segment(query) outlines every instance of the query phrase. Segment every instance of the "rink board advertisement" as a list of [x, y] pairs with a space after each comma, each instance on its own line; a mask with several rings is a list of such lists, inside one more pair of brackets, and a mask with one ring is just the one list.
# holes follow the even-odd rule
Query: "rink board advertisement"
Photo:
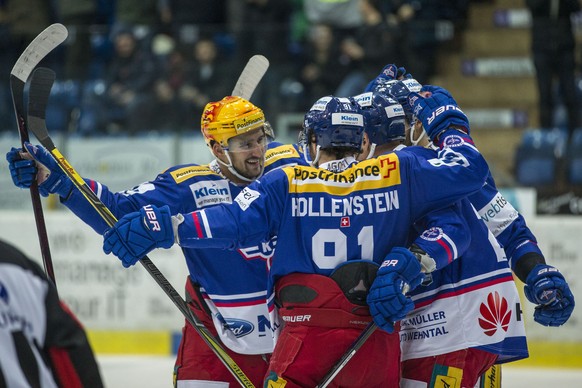
[[[143, 352], [138, 348], [145, 338], [154, 350], [163, 347], [167, 353], [170, 349], [169, 337], [172, 333], [180, 331], [184, 321], [183, 316], [149, 274], [139, 263], [126, 270], [115, 256], [104, 254], [102, 250], [102, 237], [96, 233], [92, 229], [67, 211], [48, 211], [45, 215], [54, 270], [59, 294], [76, 314], [79, 319], [89, 331], [97, 331], [98, 338], [113, 342], [100, 344], [101, 349], [111, 349], [109, 345], [121, 344], [115, 334], [103, 335], [112, 332], [148, 332], [146, 336], [135, 338], [136, 349], [131, 345], [132, 339], [130, 335], [123, 335], [127, 352]], [[21, 249], [30, 257], [42, 264], [36, 228], [31, 212], [14, 212], [2, 211], [0, 219], [0, 237]], [[185, 262], [178, 247], [174, 247], [168, 250], [162, 249], [154, 251], [149, 256], [152, 261], [180, 294], [184, 296], [184, 288], [187, 272]], [[167, 342], [161, 345], [155, 343], [157, 339]]]

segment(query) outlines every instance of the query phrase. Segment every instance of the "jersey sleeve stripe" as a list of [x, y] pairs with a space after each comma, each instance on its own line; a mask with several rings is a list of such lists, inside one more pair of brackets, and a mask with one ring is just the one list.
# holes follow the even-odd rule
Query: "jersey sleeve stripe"
[[206, 214], [204, 210], [203, 209], [200, 213], [201, 219], [202, 217], [202, 221], [204, 228], [204, 232], [205, 232], [207, 237], [209, 238], [213, 238], [210, 228]]

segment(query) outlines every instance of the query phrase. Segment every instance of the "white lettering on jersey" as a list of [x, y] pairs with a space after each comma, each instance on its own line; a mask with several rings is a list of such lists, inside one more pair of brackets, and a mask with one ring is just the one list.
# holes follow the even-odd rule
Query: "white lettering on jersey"
[[215, 181], [203, 181], [195, 183], [189, 186], [192, 192], [197, 208], [200, 208], [225, 203], [229, 204], [232, 203], [232, 198], [228, 182], [225, 180], [217, 180]]
[[387, 212], [395, 209], [399, 209], [399, 199], [397, 190], [393, 190], [373, 194], [357, 195], [351, 197], [341, 198], [327, 198], [323, 197], [317, 198], [306, 198], [304, 197], [292, 198], [292, 217], [298, 217], [308, 216], [311, 217], [342, 217], [346, 216]]

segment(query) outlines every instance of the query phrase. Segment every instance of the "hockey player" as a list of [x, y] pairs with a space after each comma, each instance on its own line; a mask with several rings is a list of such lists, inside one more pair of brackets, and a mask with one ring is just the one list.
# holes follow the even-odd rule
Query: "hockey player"
[[[543, 325], [560, 326], [567, 321], [574, 307], [573, 296], [563, 276], [553, 267], [547, 266], [535, 239], [522, 217], [503, 197], [496, 189], [490, 173], [486, 184], [477, 192], [468, 197], [472, 205], [478, 209], [480, 217], [497, 239], [490, 238], [492, 244], [497, 245], [498, 239], [505, 250], [509, 263], [503, 256], [501, 262], [511, 265], [517, 276], [526, 283], [526, 297], [538, 306], [533, 318]], [[438, 373], [447, 373], [447, 368], [465, 360], [467, 366], [448, 370], [457, 379], [462, 372], [463, 385], [472, 386], [472, 378], [481, 366], [474, 354], [476, 346], [446, 354], [442, 351], [469, 344], [461, 337], [454, 337], [458, 342], [452, 341], [445, 346], [418, 333], [423, 324], [412, 324], [433, 313], [440, 313], [451, 292], [460, 287], [468, 289], [466, 282], [439, 287], [449, 288], [450, 292], [436, 292], [438, 278], [442, 284], [443, 279], [454, 280], [460, 276], [448, 276], [443, 278], [442, 273], [429, 288], [416, 290], [411, 294], [417, 308], [402, 322], [410, 324], [404, 329], [411, 334], [402, 337], [404, 388], [415, 381], [432, 382]], [[412, 91], [420, 91], [421, 85], [411, 78], [398, 81], [383, 80], [370, 83], [376, 85], [373, 89], [389, 94], [402, 102], [409, 134], [406, 138], [410, 144], [426, 147], [430, 145], [422, 126], [416, 125], [415, 130], [409, 127], [414, 115], [406, 97]], [[505, 327], [494, 335], [498, 338], [505, 334], [505, 339], [492, 351], [499, 355], [498, 364], [527, 356], [525, 344], [519, 345], [521, 341], [512, 335], [511, 325], [515, 323], [512, 318]], [[479, 246], [479, 231], [461, 260], [449, 268], [448, 273], [457, 267], [457, 274], [465, 277], [468, 271], [462, 271], [471, 256], [484, 257], [490, 256], [494, 260], [499, 259], [497, 248], [494, 255], [487, 255], [485, 250]], [[370, 144], [379, 143], [375, 149], [387, 152], [398, 144], [386, 142], [386, 131], [385, 137], [375, 136]], [[447, 315], [447, 323], [463, 321], [455, 318], [461, 310], [454, 306]], [[481, 329], [487, 334], [492, 334], [490, 322], [483, 320], [476, 329], [475, 334]], [[508, 283], [505, 287], [510, 292], [502, 293], [503, 298], [517, 298]], [[466, 216], [470, 226], [476, 224], [470, 210]], [[536, 264], [543, 264], [531, 272], [532, 277], [528, 279], [528, 273]], [[525, 259], [516, 271], [515, 265], [521, 258]], [[380, 110], [375, 121], [380, 122], [380, 114], [388, 110]], [[515, 310], [516, 304], [508, 303], [509, 310]], [[518, 317], [521, 312], [513, 311], [513, 318]], [[549, 298], [542, 300], [543, 294], [549, 294]], [[465, 299], [472, 292], [463, 292]], [[484, 347], [479, 348], [491, 351], [491, 346]], [[496, 207], [500, 210], [491, 213], [491, 209]], [[485, 275], [488, 268], [483, 266], [482, 270]], [[475, 345], [484, 343], [480, 339]], [[502, 344], [511, 345], [513, 350]], [[444, 343], [446, 336], [440, 336]], [[490, 342], [491, 338], [481, 336]], [[474, 303], [467, 306], [482, 305]], [[425, 244], [424, 249], [431, 251]], [[501, 287], [499, 282], [494, 288]], [[480, 320], [485, 318], [477, 314]], [[463, 309], [463, 316], [468, 312]], [[399, 132], [398, 139], [402, 138]]]
[[[413, 307], [412, 301], [401, 293], [409, 286], [412, 290], [422, 281], [421, 263], [413, 253], [403, 247], [408, 239], [408, 229], [414, 221], [433, 208], [443, 207], [480, 188], [484, 181], [488, 165], [471, 143], [467, 118], [446, 93], [436, 92], [427, 100], [418, 95], [411, 96], [428, 133], [444, 147], [439, 158], [427, 160], [408, 153], [394, 153], [356, 164], [354, 156], [361, 148], [364, 121], [359, 109], [349, 99], [326, 98], [317, 102], [312, 109], [321, 110], [320, 114], [305, 116], [306, 150], [312, 155], [315, 167], [284, 168], [273, 171], [243, 190], [231, 206], [219, 206], [173, 217], [165, 210], [153, 206], [125, 216], [105, 234], [104, 251], [116, 254], [125, 265], [132, 265], [155, 247], [168, 247], [175, 241], [184, 247], [217, 247], [233, 249], [252, 243], [259, 243], [278, 236], [277, 250], [269, 262], [269, 302], [273, 312], [272, 326], [277, 329], [277, 309], [284, 323], [271, 359], [267, 384], [277, 382], [289, 386], [315, 386], [372, 318], [384, 330], [375, 332], [336, 378], [335, 387], [397, 387], [399, 383], [399, 340], [389, 333], [394, 331], [393, 323], [404, 317]], [[381, 264], [371, 288], [366, 293], [371, 277], [369, 267], [370, 262]], [[340, 277], [333, 274], [349, 266], [354, 269]], [[153, 219], [159, 227], [154, 230], [147, 226]], [[393, 315], [383, 314], [389, 308]]]
[[[506, 258], [500, 245], [489, 231], [466, 198], [456, 203], [457, 212], [448, 209], [434, 211], [415, 223], [416, 232], [411, 251], [429, 255], [434, 264], [430, 279], [410, 293], [416, 307], [401, 321], [402, 375], [401, 387], [411, 387], [420, 382], [431, 388], [441, 381], [445, 381], [456, 387], [474, 387], [480, 375], [497, 361], [506, 362], [528, 357], [524, 326], [519, 309], [519, 296]], [[436, 155], [435, 151], [418, 147], [404, 147], [406, 122], [404, 111], [395, 100], [379, 92], [370, 92], [354, 97], [362, 107], [366, 120], [366, 130], [362, 155], [373, 157], [397, 150], [425, 155], [429, 158]], [[455, 219], [458, 211], [465, 223], [450, 223], [451, 215]]]
[[[111, 192], [104, 184], [88, 179], [88, 184], [118, 219], [148, 204], [164, 206], [168, 214], [185, 213], [232, 201], [245, 186], [273, 167], [302, 162], [294, 146], [267, 146], [267, 137], [263, 129], [265, 118], [262, 110], [240, 97], [226, 97], [220, 101], [207, 104], [202, 117], [202, 133], [215, 160], [207, 165], [186, 164], [170, 168], [151, 181], [143, 183], [133, 189], [118, 193]], [[183, 248], [190, 276], [186, 283], [186, 299], [195, 314], [224, 344], [228, 353], [254, 384], [260, 384], [267, 369], [269, 355], [274, 347], [266, 302], [266, 261], [273, 253], [276, 239], [260, 244], [242, 245], [238, 251], [210, 249]], [[15, 184], [28, 188], [38, 169], [42, 173], [39, 188], [44, 195], [55, 193], [59, 195], [61, 202], [102, 235], [107, 226], [59, 168], [43, 147], [27, 145], [27, 149], [37, 161], [21, 159], [21, 150], [13, 149], [7, 156]], [[186, 322], [175, 366], [175, 377], [178, 386], [198, 387], [208, 384], [218, 387], [236, 384], [236, 380], [190, 325]]]
[[0, 243], [0, 387], [43, 387], [47, 388], [104, 387], [98, 366], [83, 328], [65, 304], [59, 300], [55, 286], [47, 277], [39, 265], [29, 259], [15, 247], [1, 240]]

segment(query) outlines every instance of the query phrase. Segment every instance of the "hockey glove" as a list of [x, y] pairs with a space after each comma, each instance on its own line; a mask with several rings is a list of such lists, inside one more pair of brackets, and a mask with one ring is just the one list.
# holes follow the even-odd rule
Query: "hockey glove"
[[380, 74], [368, 84], [364, 91], [364, 92], [385, 91], [388, 85], [392, 81], [399, 80], [405, 78], [412, 78], [411, 75], [406, 73], [406, 69], [403, 67], [398, 67], [394, 64], [389, 64], [385, 66]]
[[36, 178], [38, 170], [35, 161], [30, 159], [25, 159], [21, 154], [23, 149], [12, 147], [10, 151], [6, 155], [6, 159], [9, 164], [9, 168], [13, 182], [17, 187], [24, 188], [30, 188], [31, 184]]
[[37, 145], [33, 145], [29, 142], [25, 142], [24, 145], [28, 153], [33, 157], [36, 162], [36, 166], [38, 170], [37, 179], [39, 186], [39, 193], [46, 198], [49, 194], [57, 194], [64, 198], [68, 197], [73, 188], [73, 183], [66, 175], [59, 166], [53, 157], [43, 146]]
[[152, 205], [146, 205], [137, 212], [129, 213], [124, 216], [111, 228], [104, 233], [104, 240], [103, 249], [106, 254], [113, 253], [121, 260], [124, 267], [127, 268], [133, 265], [148, 253], [155, 248], [170, 248], [174, 243], [174, 233], [171, 218], [170, 210], [167, 205], [159, 208]]
[[464, 128], [465, 132], [469, 134], [469, 123], [467, 117], [458, 106], [456, 102], [449, 92], [442, 88], [428, 85], [422, 88], [421, 91], [427, 91], [431, 93], [425, 99], [418, 93], [410, 93], [408, 97], [408, 104], [412, 107], [414, 117], [420, 120], [427, 134], [432, 141], [436, 143], [440, 134], [453, 125]]
[[545, 326], [561, 326], [568, 320], [575, 306], [574, 297], [563, 275], [554, 267], [544, 264], [538, 264], [532, 270], [528, 276], [524, 288], [524, 292], [528, 300], [537, 305], [535, 309], [534, 316], [535, 321]]
[[411, 299], [405, 295], [406, 292], [415, 288], [423, 281], [424, 276], [421, 270], [421, 266], [416, 256], [407, 249], [400, 247], [396, 247], [388, 254], [383, 262], [371, 287], [367, 299], [371, 314], [376, 324], [384, 330], [390, 333], [394, 330], [393, 323], [402, 319], [414, 308], [414, 304]]

